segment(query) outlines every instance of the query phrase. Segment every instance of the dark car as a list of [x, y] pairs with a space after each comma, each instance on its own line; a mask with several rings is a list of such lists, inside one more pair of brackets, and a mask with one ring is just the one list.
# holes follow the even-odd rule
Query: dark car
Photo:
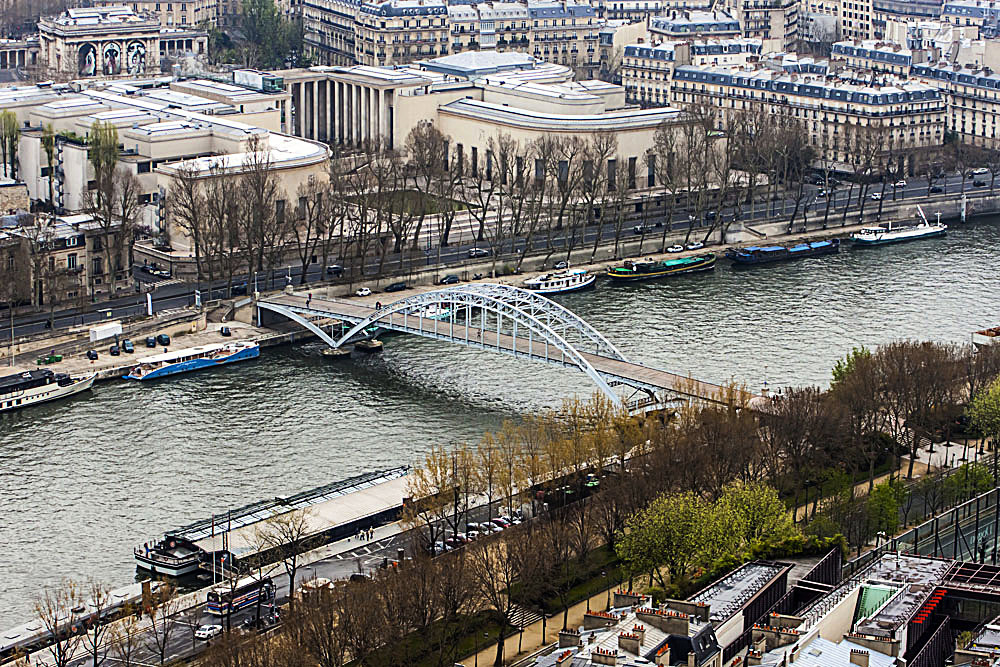
[[939, 186], [933, 186], [929, 189], [931, 193], [941, 193], [943, 192], [943, 188]]
[[147, 348], [152, 348], [156, 347], [157, 343], [155, 336], [148, 336], [145, 340], [145, 344]]
[[232, 285], [231, 291], [232, 295], [238, 295], [236, 296], [246, 295], [248, 290], [248, 286], [246, 282], [241, 283]]
[[987, 186], [985, 181], [980, 179], [976, 179], [975, 181], [974, 179], [973, 185], [976, 187], [983, 187]]
[[132, 342], [130, 339], [126, 339], [122, 342], [121, 347], [122, 351], [129, 354], [134, 353], [135, 350]]
[[96, 360], [100, 357], [99, 356], [97, 351], [92, 349], [87, 351], [86, 356], [89, 360]]
[[383, 290], [386, 292], [396, 292], [406, 290], [407, 286], [405, 282], [397, 282], [389, 285]]
[[454, 274], [449, 274], [444, 276], [441, 280], [439, 284], [446, 285], [455, 284], [459, 284], [460, 280], [459, 276]]
[[653, 231], [653, 226], [641, 224], [634, 226], [633, 230], [635, 234], [642, 234]]
[[340, 277], [344, 275], [345, 269], [342, 265], [337, 264], [333, 264], [326, 267], [326, 274], [336, 277]]
[[220, 335], [224, 337], [228, 337], [232, 335], [232, 332], [229, 326], [221, 326], [219, 332], [220, 330]]
[[156, 341], [157, 345], [162, 346], [169, 346], [171, 341], [169, 335], [165, 334], [160, 334], [156, 336]]
[[109, 351], [110, 355], [115, 356], [119, 356], [120, 354], [120, 349], [118, 345], [111, 345]]

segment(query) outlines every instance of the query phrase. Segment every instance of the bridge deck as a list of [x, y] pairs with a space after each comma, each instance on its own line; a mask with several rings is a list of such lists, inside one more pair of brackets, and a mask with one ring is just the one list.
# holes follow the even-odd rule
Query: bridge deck
[[[667, 391], [704, 400], [717, 401], [727, 392], [722, 386], [631, 362], [623, 361], [579, 350], [581, 356], [587, 360], [598, 373], [631, 386], [641, 386], [656, 391]], [[269, 297], [263, 301], [294, 309], [301, 314], [320, 315], [359, 323], [373, 314], [375, 309], [373, 305], [339, 299], [312, 298], [307, 308], [307, 297], [283, 294]], [[541, 342], [535, 341], [533, 350], [527, 338], [512, 336], [487, 329], [483, 330], [456, 322], [442, 321], [437, 323], [439, 333], [446, 327], [452, 338], [488, 349], [516, 350], [519, 355], [539, 357], [538, 347]], [[400, 329], [407, 328], [413, 329], [415, 317], [410, 315], [404, 325], [404, 315], [397, 313], [380, 320]], [[434, 320], [424, 319], [424, 330], [430, 333], [434, 332]], [[751, 393], [737, 390], [736, 394], [748, 401], [755, 396]]]

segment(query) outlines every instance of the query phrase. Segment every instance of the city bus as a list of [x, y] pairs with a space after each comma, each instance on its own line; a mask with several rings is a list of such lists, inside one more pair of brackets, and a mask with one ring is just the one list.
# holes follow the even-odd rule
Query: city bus
[[207, 612], [214, 615], [224, 616], [259, 603], [266, 604], [273, 602], [275, 594], [274, 584], [270, 576], [259, 579], [251, 576], [242, 579], [237, 582], [235, 589], [230, 585], [217, 586], [207, 593]]

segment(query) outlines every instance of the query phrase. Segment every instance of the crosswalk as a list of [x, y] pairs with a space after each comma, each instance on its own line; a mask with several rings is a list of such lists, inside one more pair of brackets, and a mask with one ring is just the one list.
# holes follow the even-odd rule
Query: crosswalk
[[143, 283], [143, 285], [147, 290], [152, 291], [164, 286], [184, 283], [183, 280], [176, 278], [169, 278], [156, 281]]

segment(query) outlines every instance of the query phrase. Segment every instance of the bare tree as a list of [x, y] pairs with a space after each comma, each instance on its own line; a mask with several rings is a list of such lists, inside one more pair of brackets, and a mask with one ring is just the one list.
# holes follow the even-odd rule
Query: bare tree
[[205, 258], [207, 254], [206, 207], [205, 197], [199, 172], [191, 163], [181, 162], [173, 173], [165, 196], [165, 210], [169, 224], [173, 224], [185, 233], [190, 240], [194, 254], [198, 281], [205, 277]]
[[90, 580], [85, 588], [87, 615], [83, 623], [85, 629], [84, 638], [84, 644], [91, 658], [93, 667], [99, 667], [105, 660], [109, 648], [107, 640], [108, 631], [110, 627], [106, 622], [105, 615], [113, 601], [108, 586], [96, 580]]
[[138, 665], [137, 655], [142, 643], [142, 631], [138, 616], [133, 614], [126, 607], [125, 614], [121, 619], [110, 625], [110, 635], [109, 640], [114, 658], [124, 667], [134, 667]]
[[297, 509], [289, 512], [280, 513], [266, 519], [256, 530], [256, 540], [261, 552], [267, 551], [273, 553], [281, 561], [289, 580], [289, 591], [290, 599], [294, 599], [296, 575], [298, 570], [300, 555], [311, 548], [314, 543], [315, 532], [311, 513], [306, 510]]
[[75, 656], [82, 639], [79, 633], [79, 625], [80, 621], [72, 610], [79, 607], [82, 601], [79, 588], [74, 582], [64, 581], [54, 588], [46, 587], [34, 602], [34, 610], [44, 630], [49, 643], [48, 650], [54, 667], [67, 667]]
[[161, 587], [153, 594], [146, 612], [151, 623], [147, 635], [147, 647], [157, 655], [160, 665], [165, 664], [171, 639], [177, 626], [177, 614], [179, 610], [179, 601], [174, 595], [173, 589], [166, 585]]
[[301, 268], [300, 285], [306, 284], [308, 267], [313, 258], [324, 231], [327, 217], [326, 209], [328, 192], [327, 186], [314, 176], [310, 176], [307, 182], [300, 185], [297, 192], [298, 200], [295, 213], [295, 221], [291, 226], [295, 240]]

